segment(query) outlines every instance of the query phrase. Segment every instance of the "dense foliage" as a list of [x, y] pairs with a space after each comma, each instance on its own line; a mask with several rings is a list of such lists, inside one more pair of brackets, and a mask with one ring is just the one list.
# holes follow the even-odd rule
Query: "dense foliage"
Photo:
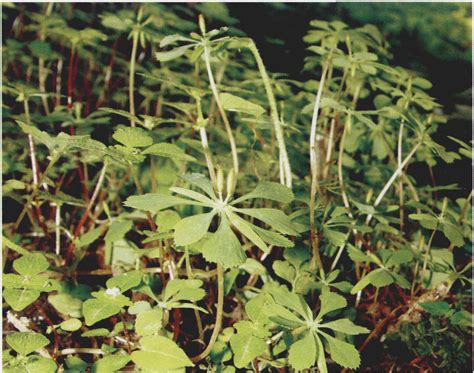
[[[73, 372], [296, 371], [316, 368], [321, 372], [362, 369], [367, 371], [464, 371], [469, 364], [471, 264], [471, 194], [455, 200], [437, 198], [437, 192], [451, 187], [448, 174], [441, 186], [422, 185], [409, 170], [413, 163], [427, 167], [471, 157], [471, 146], [453, 137], [458, 151], [449, 151], [432, 137], [447, 122], [441, 106], [430, 94], [431, 83], [418, 73], [391, 64], [390, 46], [375, 26], [350, 27], [342, 21], [312, 21], [304, 40], [307, 46], [304, 73], [313, 78], [301, 81], [268, 72], [256, 43], [235, 27], [219, 27], [229, 17], [223, 4], [196, 6], [152, 4], [90, 6], [90, 12], [68, 3], [5, 5], [4, 18], [11, 22], [3, 40], [3, 257], [4, 341], [3, 368], [5, 372]], [[371, 370], [372, 354], [380, 354], [384, 358]], [[206, 18], [218, 23], [214, 29], [206, 25]]]

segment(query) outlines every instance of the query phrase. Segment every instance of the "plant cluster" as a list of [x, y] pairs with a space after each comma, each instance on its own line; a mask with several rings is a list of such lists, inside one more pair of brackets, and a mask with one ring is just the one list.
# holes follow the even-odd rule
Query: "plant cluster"
[[471, 194], [460, 200], [437, 199], [437, 192], [456, 187], [420, 185], [408, 169], [414, 163], [427, 167], [471, 156], [470, 146], [453, 137], [460, 150], [449, 152], [432, 138], [438, 127], [446, 123], [440, 106], [429, 93], [431, 83], [416, 73], [390, 64], [389, 45], [374, 25], [352, 28], [341, 21], [312, 21], [305, 39], [308, 53], [301, 82], [268, 71], [255, 43], [236, 27], [210, 29], [204, 17], [216, 24], [233, 24], [223, 4], [199, 5], [198, 12], [176, 4], [103, 5], [88, 12], [68, 2], [37, 5], [3, 5], [5, 18], [13, 20], [3, 44], [3, 196], [4, 200], [3, 253], [4, 344], [3, 365], [4, 372], [170, 372], [301, 371], [316, 368], [321, 372], [364, 367], [364, 351], [374, 343], [383, 343], [389, 357], [392, 343], [403, 344], [413, 357], [412, 365], [461, 371], [468, 361], [470, 268]]

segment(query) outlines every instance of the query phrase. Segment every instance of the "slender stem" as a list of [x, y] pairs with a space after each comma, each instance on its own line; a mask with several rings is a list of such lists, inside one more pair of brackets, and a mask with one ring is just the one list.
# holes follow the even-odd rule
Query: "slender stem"
[[[400, 218], [400, 231], [403, 236], [404, 218], [404, 203], [403, 180], [403, 170], [400, 175], [399, 184], [399, 196]], [[403, 150], [402, 146], [403, 142], [404, 120], [402, 118], [400, 125], [399, 133], [398, 138], [398, 142], [397, 165], [399, 168], [401, 164], [403, 156]]]
[[55, 214], [55, 235], [56, 239], [55, 248], [55, 252], [59, 257], [60, 251], [60, 224], [61, 208], [61, 204], [57, 204]]
[[[132, 49], [130, 60], [129, 79], [129, 96], [130, 114], [135, 116], [134, 92], [134, 80], [135, 72], [136, 56], [138, 44], [138, 40], [139, 34], [138, 32], [134, 32], [133, 36], [133, 40]], [[130, 123], [131, 127], [135, 127], [135, 120], [131, 118]]]
[[[190, 259], [189, 250], [187, 246], [185, 248], [185, 263], [186, 271], [188, 279], [194, 279], [194, 273], [193, 275]], [[204, 332], [201, 318], [197, 309], [194, 309], [194, 312], [196, 320], [199, 338], [200, 340], [204, 342]]]
[[313, 252], [313, 259], [311, 262], [311, 267], [313, 271], [317, 263], [322, 278], [325, 277], [323, 265], [319, 251], [319, 241], [315, 226], [315, 198], [318, 187], [317, 172], [316, 134], [319, 109], [326, 78], [329, 66], [329, 58], [325, 64], [323, 70], [317, 94], [315, 100], [314, 109], [312, 118], [310, 138], [310, 156], [311, 178], [311, 182], [310, 203], [309, 207], [310, 211], [310, 239]]
[[336, 121], [336, 117], [334, 116], [331, 120], [329, 134], [328, 142], [326, 152], [326, 156], [324, 168], [323, 173], [323, 179], [327, 179], [329, 172], [333, 146], [334, 138], [335, 127]]
[[350, 204], [347, 195], [344, 182], [343, 175], [343, 158], [345, 142], [347, 131], [348, 125], [347, 123], [344, 127], [339, 147], [338, 162], [338, 178], [341, 191], [341, 193], [343, 201], [345, 207], [348, 211], [349, 216], [352, 218], [352, 213], [350, 210]]
[[231, 149], [232, 158], [233, 162], [233, 166], [235, 174], [237, 175], [239, 171], [239, 164], [236, 144], [228, 118], [226, 113], [222, 105], [217, 87], [214, 78], [210, 63], [210, 55], [208, 46], [204, 46], [204, 57], [209, 80], [211, 89], [217, 105], [225, 127], [228, 137]]
[[[399, 176], [403, 169], [413, 156], [421, 144], [421, 142], [418, 142], [412, 149], [410, 152], [403, 161], [397, 168], [391, 177], [387, 182], [377, 197], [375, 201], [373, 207], [377, 207], [382, 200], [385, 195], [390, 188], [397, 177]], [[372, 215], [368, 215], [366, 220], [366, 224], [368, 224], [371, 220], [373, 216]]]
[[63, 61], [62, 59], [58, 59], [57, 65], [56, 78], [56, 93], [55, 106], [60, 105], [61, 98], [61, 94], [62, 78], [61, 79], [63, 66]]
[[[35, 187], [38, 186], [38, 175], [36, 158], [33, 139], [32, 135], [28, 135], [29, 148], [30, 154], [30, 158], [32, 170], [33, 184]], [[24, 110], [28, 126], [29, 125], [31, 125], [31, 120], [30, 116], [28, 100], [25, 98], [23, 102], [24, 104]]]
[[[34, 187], [32, 192], [28, 198], [21, 212], [14, 225], [13, 230], [14, 231], [16, 231], [23, 218], [27, 211], [29, 206], [38, 193], [39, 189], [38, 187]], [[52, 168], [59, 158], [60, 155], [57, 153], [51, 156], [51, 159], [48, 165], [45, 170], [40, 176], [38, 183], [38, 185], [41, 185], [46, 177], [49, 173]]]
[[104, 351], [100, 349], [88, 348], [68, 348], [61, 350], [58, 355], [68, 355], [80, 353], [87, 354], [89, 354], [104, 355], [105, 353]]
[[224, 272], [223, 268], [221, 264], [217, 264], [217, 270], [218, 292], [217, 311], [216, 316], [216, 320], [211, 338], [205, 350], [198, 355], [190, 359], [195, 363], [203, 359], [208, 356], [212, 349], [216, 341], [220, 331], [222, 324], [223, 311], [224, 297]]
[[212, 155], [210, 151], [207, 137], [207, 133], [205, 127], [199, 127], [199, 132], [204, 153], [211, 181], [215, 187], [216, 185], [216, 177], [215, 170], [212, 158]]
[[271, 114], [279, 149], [279, 155], [286, 186], [291, 188], [292, 184], [291, 166], [289, 160], [286, 148], [283, 131], [279, 117], [275, 98], [267, 72], [262, 59], [254, 42], [250, 39], [249, 44], [249, 48], [255, 59], [263, 82], [270, 108]]

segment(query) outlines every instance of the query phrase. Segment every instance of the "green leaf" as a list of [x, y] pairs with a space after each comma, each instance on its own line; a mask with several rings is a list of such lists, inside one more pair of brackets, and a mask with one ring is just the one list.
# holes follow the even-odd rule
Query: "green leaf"
[[152, 309], [144, 312], [140, 312], [137, 316], [135, 324], [135, 330], [137, 334], [141, 336], [145, 336], [152, 335], [158, 332], [162, 328], [163, 310], [161, 309]]
[[202, 299], [205, 295], [205, 291], [201, 288], [203, 284], [202, 280], [194, 279], [173, 279], [168, 282], [165, 289], [164, 296], [164, 302], [173, 301], [179, 301], [183, 300], [194, 301], [198, 301]]
[[250, 223], [241, 218], [237, 215], [232, 213], [226, 214], [232, 225], [236, 228], [246, 237], [259, 248], [264, 252], [268, 252], [270, 250], [265, 243], [259, 235], [253, 229], [254, 225]]
[[408, 263], [412, 261], [414, 257], [412, 252], [409, 250], [403, 249], [405, 250], [400, 250], [393, 252], [393, 253], [387, 261], [386, 263], [387, 267], [389, 267], [403, 264]]
[[45, 271], [49, 268], [49, 264], [44, 254], [40, 253], [33, 253], [31, 254], [25, 255], [18, 259], [13, 262], [13, 268], [20, 274], [24, 276], [33, 276]]
[[359, 291], [363, 289], [370, 284], [372, 284], [377, 287], [381, 287], [386, 286], [393, 283], [394, 279], [386, 269], [382, 268], [378, 268], [367, 275], [360, 280], [351, 290], [351, 294], [355, 294]]
[[296, 370], [299, 371], [310, 368], [315, 365], [317, 354], [317, 349], [316, 342], [312, 333], [310, 332], [306, 332], [304, 337], [292, 344], [289, 350], [288, 359], [289, 364]]
[[234, 353], [234, 363], [237, 368], [245, 368], [252, 360], [261, 355], [267, 350], [267, 346], [264, 339], [258, 338], [254, 336], [250, 333], [237, 333], [231, 337], [230, 342], [231, 347]]
[[13, 310], [18, 311], [22, 310], [31, 304], [38, 299], [40, 295], [40, 291], [35, 290], [21, 289], [14, 289], [6, 288], [3, 292], [3, 296], [6, 302], [11, 306]]
[[140, 339], [141, 350], [132, 352], [131, 356], [132, 360], [141, 368], [153, 371], [157, 368], [164, 370], [169, 370], [187, 367], [193, 367], [192, 363], [182, 349], [175, 343], [169, 339], [161, 336], [147, 336]]
[[448, 303], [444, 301], [433, 301], [431, 302], [425, 302], [420, 304], [423, 309], [432, 315], [437, 316], [445, 316], [449, 313], [450, 307]]
[[16, 332], [6, 336], [6, 341], [9, 346], [18, 353], [25, 356], [49, 344], [50, 343], [49, 339], [42, 335], [34, 332]]
[[61, 323], [60, 324], [61, 329], [72, 332], [80, 329], [82, 325], [81, 321], [76, 318], [73, 318], [66, 320]]
[[71, 295], [67, 293], [61, 293], [48, 296], [48, 302], [59, 312], [63, 314], [71, 317], [76, 318], [82, 317], [82, 303], [83, 303], [80, 299], [76, 298]]
[[459, 247], [463, 245], [464, 245], [464, 240], [462, 230], [457, 226], [453, 224], [448, 223], [444, 223], [442, 227], [443, 231], [443, 234], [448, 238], [452, 245]]
[[152, 145], [153, 139], [148, 135], [146, 131], [140, 128], [134, 127], [127, 127], [125, 128], [120, 128], [115, 131], [112, 137], [117, 141], [127, 147], [133, 147], [131, 148], [140, 147], [146, 147]]
[[275, 230], [284, 234], [294, 235], [298, 235], [298, 232], [294, 228], [291, 219], [282, 211], [277, 209], [267, 208], [247, 208], [245, 209], [237, 209], [236, 211], [243, 214], [248, 215], [257, 219], [265, 223]]
[[173, 206], [186, 204], [193, 205], [202, 205], [202, 203], [196, 202], [191, 200], [173, 196], [163, 193], [147, 193], [147, 194], [136, 196], [132, 196], [128, 197], [124, 204], [125, 206], [133, 208], [140, 210], [147, 211], [154, 213], [160, 210], [166, 209]]
[[367, 328], [356, 325], [349, 319], [337, 319], [339, 320], [332, 321], [321, 325], [320, 328], [329, 328], [338, 332], [339, 332], [351, 335], [365, 334], [370, 332]]
[[423, 214], [410, 214], [409, 217], [411, 219], [420, 221], [420, 224], [425, 228], [430, 229], [434, 229], [436, 228], [438, 223], [438, 219], [435, 217], [431, 215], [421, 213]]
[[253, 103], [249, 101], [228, 93], [221, 93], [220, 97], [222, 105], [226, 110], [231, 111], [240, 112], [244, 113], [258, 117], [265, 113], [265, 109], [259, 105]]
[[99, 328], [95, 329], [92, 329], [81, 334], [81, 337], [100, 337], [107, 336], [111, 333], [110, 332], [108, 329], [104, 328]]
[[473, 316], [470, 312], [463, 310], [456, 312], [449, 318], [450, 323], [454, 325], [458, 325], [464, 327], [471, 327], [473, 323]]
[[[118, 314], [124, 306], [132, 304], [125, 296], [119, 294], [107, 294], [107, 292], [97, 292], [92, 294], [98, 298], [96, 299], [89, 299], [84, 302], [82, 311], [86, 321], [86, 325], [90, 326], [101, 320], [105, 319], [111, 316]], [[109, 292], [113, 293], [113, 290]]]
[[314, 337], [316, 341], [318, 353], [317, 354], [317, 364], [319, 371], [319, 373], [328, 373], [328, 371], [326, 361], [325, 352], [323, 344], [319, 336], [316, 334]]
[[290, 283], [291, 284], [292, 284], [295, 278], [296, 274], [295, 268], [289, 263], [286, 261], [275, 260], [277, 261], [274, 261], [272, 266], [274, 271], [276, 275], [284, 279]]
[[184, 55], [189, 49], [193, 47], [193, 45], [188, 45], [184, 46], [178, 47], [169, 51], [164, 51], [156, 52], [155, 55], [156, 59], [160, 62], [167, 62], [174, 59], [178, 58]]
[[133, 225], [133, 221], [126, 221], [114, 220], [109, 227], [107, 233], [104, 238], [105, 241], [107, 245], [111, 245], [113, 242], [117, 241], [122, 240], [127, 232], [131, 229]]
[[131, 359], [129, 355], [121, 355], [118, 354], [114, 355], [110, 355], [102, 358], [98, 360], [93, 364], [92, 369], [92, 373], [108, 373], [120, 371], [124, 367], [126, 366]]
[[137, 271], [132, 271], [115, 276], [107, 280], [106, 284], [107, 288], [111, 288], [118, 287], [122, 293], [139, 285], [141, 282], [143, 275], [141, 271], [135, 270]]
[[345, 368], [353, 369], [357, 369], [360, 365], [360, 355], [356, 348], [352, 345], [346, 342], [341, 341], [325, 333], [321, 332], [319, 333], [325, 338], [328, 343], [330, 354], [332, 359], [338, 364]]
[[244, 263], [246, 258], [246, 255], [238, 239], [230, 227], [227, 218], [223, 217], [216, 232], [208, 239], [203, 244], [201, 250], [204, 258], [209, 262], [222, 264], [224, 268], [230, 268], [238, 266]]
[[345, 298], [338, 294], [331, 292], [327, 287], [323, 287], [322, 292], [320, 298], [321, 305], [320, 310], [316, 319], [316, 320], [320, 320], [323, 316], [335, 310], [343, 308], [347, 306], [347, 302]]
[[152, 145], [143, 151], [142, 154], [148, 154], [153, 155], [170, 158], [174, 160], [183, 161], [196, 161], [196, 158], [186, 154], [181, 148], [173, 144], [165, 143], [158, 143]]
[[239, 198], [232, 202], [232, 204], [236, 204], [244, 201], [250, 199], [262, 198], [284, 203], [290, 203], [294, 198], [293, 192], [289, 188], [284, 185], [273, 182], [265, 181], [260, 183], [256, 186], [255, 190]]
[[178, 222], [174, 227], [174, 241], [176, 246], [184, 246], [192, 244], [200, 240], [207, 233], [212, 220], [216, 213], [215, 211], [210, 211], [212, 212], [191, 216], [183, 219]]
[[[24, 368], [26, 370], [14, 370], [13, 373], [21, 372], [21, 373], [25, 372], [46, 373], [53, 373], [57, 372], [57, 368], [56, 364], [53, 359], [35, 355], [31, 355], [25, 363]], [[5, 369], [5, 373], [12, 373], [12, 371]]]

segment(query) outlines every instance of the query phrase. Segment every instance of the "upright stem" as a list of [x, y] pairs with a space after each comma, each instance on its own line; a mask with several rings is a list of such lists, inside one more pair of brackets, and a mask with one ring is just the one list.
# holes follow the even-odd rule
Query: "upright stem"
[[[403, 173], [402, 171], [399, 180], [399, 196], [400, 218], [400, 231], [403, 236], [404, 216], [404, 203], [403, 180]], [[397, 164], [399, 168], [401, 164], [403, 155], [402, 152], [403, 137], [404, 125], [404, 119], [402, 119], [400, 125], [399, 133], [398, 137], [398, 141]]]
[[204, 57], [209, 80], [211, 89], [217, 105], [221, 116], [223, 120], [224, 124], [228, 137], [230, 145], [233, 162], [233, 168], [236, 175], [238, 174], [239, 170], [239, 164], [236, 145], [235, 141], [229, 121], [225, 111], [222, 105], [217, 87], [215, 82], [210, 63], [210, 56], [208, 47], [204, 45]]
[[[36, 158], [34, 146], [33, 139], [32, 135], [28, 135], [29, 148], [31, 165], [32, 171], [33, 183], [34, 187], [38, 187], [38, 175]], [[25, 97], [24, 101], [24, 109], [26, 117], [27, 123], [29, 125], [31, 125], [31, 122], [29, 108], [28, 101]]]
[[200, 127], [199, 132], [204, 153], [211, 181], [212, 182], [215, 187], [216, 185], [216, 176], [213, 162], [211, 153], [209, 148], [206, 129], [204, 127]]
[[[130, 111], [131, 115], [135, 116], [134, 92], [134, 78], [135, 72], [136, 56], [138, 44], [138, 39], [139, 35], [138, 32], [134, 32], [133, 36], [133, 40], [132, 49], [130, 60], [129, 79], [129, 99]], [[135, 127], [135, 120], [131, 118], [130, 123], [131, 127]]]
[[224, 272], [223, 268], [221, 264], [217, 264], [217, 272], [218, 290], [217, 311], [216, 316], [216, 320], [212, 334], [209, 342], [206, 348], [203, 352], [196, 356], [190, 359], [195, 363], [203, 359], [208, 356], [212, 349], [216, 341], [220, 331], [222, 324], [223, 309], [224, 297]]
[[319, 244], [315, 226], [315, 196], [318, 188], [317, 171], [316, 133], [319, 109], [326, 78], [329, 66], [329, 60], [327, 60], [324, 66], [317, 94], [315, 100], [311, 126], [310, 141], [310, 156], [311, 178], [310, 205], [309, 207], [310, 211], [310, 239], [313, 252], [313, 259], [311, 262], [311, 267], [314, 271], [316, 263], [318, 267], [322, 278], [325, 277], [323, 265], [319, 251]]
[[343, 178], [343, 168], [342, 170], [343, 162], [343, 158], [345, 142], [347, 131], [348, 126], [347, 123], [344, 127], [339, 147], [338, 162], [338, 178], [342, 197], [345, 208], [348, 210], [348, 214], [352, 217], [352, 214], [350, 210], [350, 205], [345, 188], [345, 186]]
[[71, 261], [75, 246], [74, 241], [80, 234], [81, 230], [87, 219], [98, 196], [104, 180], [108, 164], [109, 162], [105, 161], [99, 176], [97, 183], [90, 200], [83, 215], [75, 229], [73, 238], [74, 238], [69, 247], [66, 256], [66, 260]]
[[60, 251], [60, 228], [61, 204], [57, 204], [55, 214], [55, 234], [56, 240], [55, 251], [56, 255], [58, 255], [59, 257]]
[[283, 131], [279, 117], [275, 98], [267, 72], [262, 59], [254, 42], [250, 40], [249, 44], [249, 48], [255, 59], [263, 82], [267, 97], [270, 106], [271, 116], [273, 123], [278, 144], [280, 161], [283, 171], [284, 180], [287, 187], [291, 188], [292, 184], [291, 166], [289, 160], [286, 148]]
[[[377, 207], [397, 177], [399, 176], [403, 169], [413, 156], [421, 144], [421, 142], [418, 142], [412, 149], [405, 159], [403, 161], [397, 168], [391, 177], [387, 182], [377, 197], [375, 201], [373, 207]], [[373, 216], [372, 215], [368, 215], [366, 220], [366, 224], [368, 224], [371, 220]]]

